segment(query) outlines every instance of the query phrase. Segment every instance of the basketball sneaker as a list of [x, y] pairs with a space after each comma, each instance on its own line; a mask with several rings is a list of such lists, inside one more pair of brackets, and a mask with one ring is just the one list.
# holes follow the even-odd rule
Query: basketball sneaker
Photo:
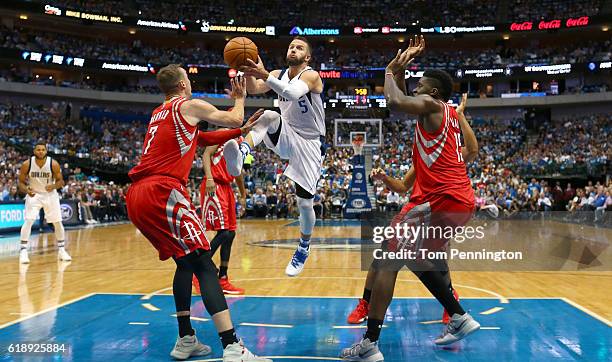
[[178, 360], [183, 360], [187, 359], [192, 356], [204, 356], [210, 354], [212, 350], [210, 347], [199, 342], [195, 334], [195, 329], [194, 331], [194, 335], [186, 335], [183, 337], [178, 337], [174, 347], [170, 354], [174, 358]]
[[480, 324], [476, 321], [467, 312], [464, 315], [454, 314], [447, 325], [446, 325], [442, 335], [433, 341], [438, 345], [446, 345], [451, 344], [464, 338], [468, 335], [476, 331], [480, 328]]
[[309, 248], [304, 248], [298, 245], [298, 246], [291, 260], [288, 264], [285, 271], [286, 275], [293, 277], [299, 275], [303, 270], [305, 262], [309, 255]]
[[226, 169], [231, 175], [236, 177], [240, 175], [242, 170], [245, 155], [241, 151], [239, 146], [236, 140], [232, 139], [225, 143], [223, 151], [223, 155], [225, 159], [226, 163]]
[[[444, 309], [442, 319], [442, 323], [444, 324], [448, 324], [450, 320], [450, 317], [446, 309]], [[457, 292], [453, 287], [452, 291], [454, 298], [458, 301], [459, 301], [459, 297]]]
[[272, 360], [256, 356], [252, 353], [246, 348], [241, 339], [240, 341], [226, 346], [223, 352], [223, 362], [272, 362]]
[[241, 295], [245, 293], [245, 290], [241, 288], [235, 286], [230, 282], [228, 276], [223, 276], [225, 277], [219, 278], [219, 283], [222, 289], [224, 294], [235, 295]]
[[378, 347], [378, 342], [372, 342], [366, 338], [355, 344], [349, 348], [343, 349], [340, 355], [340, 359], [348, 361], [375, 362], [379, 362], [384, 361], [384, 356], [380, 351]]
[[27, 249], [26, 250], [25, 248], [20, 250], [19, 259], [20, 264], [26, 264], [30, 263], [30, 262]]
[[352, 311], [347, 320], [349, 324], [359, 324], [365, 321], [367, 318], [369, 311], [369, 304], [366, 300], [362, 299], [360, 299], [358, 304], [356, 308]]
[[201, 294], [200, 285], [198, 280], [194, 274], [192, 277], [192, 283], [195, 288], [197, 293], [200, 294]]
[[64, 261], [71, 261], [72, 259], [71, 257], [66, 250], [63, 247], [58, 249], [58, 256], [59, 260]]

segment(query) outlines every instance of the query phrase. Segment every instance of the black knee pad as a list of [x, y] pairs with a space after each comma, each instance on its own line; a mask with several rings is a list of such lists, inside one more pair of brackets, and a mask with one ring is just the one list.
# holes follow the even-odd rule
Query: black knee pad
[[192, 263], [196, 277], [198, 278], [205, 308], [211, 316], [228, 309], [226, 301], [218, 280], [217, 273], [217, 269], [212, 259], [212, 255], [209, 251], [197, 250], [191, 254], [195, 254], [195, 258], [193, 258]]
[[298, 184], [296, 182], [296, 195], [304, 199], [312, 199], [315, 197], [313, 196], [315, 195], [311, 194]]

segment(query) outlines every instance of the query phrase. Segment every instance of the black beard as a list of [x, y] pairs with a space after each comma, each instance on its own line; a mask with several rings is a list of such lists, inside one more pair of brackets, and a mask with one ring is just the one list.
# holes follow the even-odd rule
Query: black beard
[[286, 61], [287, 65], [290, 66], [298, 66], [304, 63], [304, 59], [292, 58], [287, 58]]

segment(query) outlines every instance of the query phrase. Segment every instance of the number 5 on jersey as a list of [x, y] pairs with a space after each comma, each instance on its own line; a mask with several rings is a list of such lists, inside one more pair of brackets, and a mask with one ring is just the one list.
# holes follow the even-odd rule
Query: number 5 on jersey
[[299, 105], [301, 109], [301, 113], [303, 114], [308, 112], [308, 108], [306, 104], [306, 100], [303, 99], [303, 100], [298, 101], [298, 105]]
[[155, 134], [158, 128], [158, 126], [151, 126], [148, 133], [151, 134], [150, 138], [144, 151], [143, 154], [147, 154], [148, 151], [155, 136]]

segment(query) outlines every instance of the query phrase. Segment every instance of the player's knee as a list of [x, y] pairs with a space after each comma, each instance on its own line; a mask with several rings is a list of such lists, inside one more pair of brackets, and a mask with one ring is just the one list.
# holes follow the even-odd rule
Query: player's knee
[[220, 230], [217, 235], [219, 237], [221, 237], [222, 243], [223, 244], [231, 244], [236, 235], [235, 231], [231, 230]]
[[313, 204], [314, 206], [313, 199], [311, 198], [305, 198], [298, 196], [297, 199], [297, 204], [300, 211], [308, 211], [313, 210]]

